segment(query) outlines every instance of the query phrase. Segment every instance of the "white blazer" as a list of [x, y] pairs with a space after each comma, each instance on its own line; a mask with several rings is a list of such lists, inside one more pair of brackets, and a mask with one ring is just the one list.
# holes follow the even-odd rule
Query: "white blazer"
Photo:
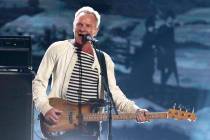
[[[52, 108], [49, 104], [48, 98], [53, 97], [57, 97], [64, 98], [63, 95], [64, 92], [68, 86], [69, 79], [71, 76], [74, 66], [76, 62], [76, 59], [73, 54], [75, 50], [75, 48], [72, 43], [68, 39], [63, 41], [59, 41], [52, 44], [47, 50], [40, 64], [39, 68], [35, 77], [32, 83], [33, 100], [37, 109], [44, 114]], [[123, 112], [130, 112], [134, 113], [138, 109], [140, 109], [134, 102], [126, 98], [126, 97], [121, 90], [117, 85], [114, 73], [114, 64], [109, 55], [103, 52], [104, 53], [107, 67], [107, 71], [109, 87], [113, 97], [113, 99], [116, 105], [117, 109]], [[99, 82], [98, 86], [99, 92], [99, 97], [103, 94], [101, 88], [101, 77], [100, 72], [101, 72], [99, 63], [94, 49], [94, 62], [91, 68], [98, 68], [99, 78]], [[46, 93], [48, 85], [49, 80], [52, 75], [51, 87], [49, 94]]]

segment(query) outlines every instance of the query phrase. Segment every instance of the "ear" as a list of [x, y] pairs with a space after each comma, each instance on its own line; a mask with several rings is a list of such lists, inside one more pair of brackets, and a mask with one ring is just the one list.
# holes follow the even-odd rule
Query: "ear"
[[93, 32], [93, 36], [96, 36], [99, 30], [99, 28], [95, 28], [95, 30]]

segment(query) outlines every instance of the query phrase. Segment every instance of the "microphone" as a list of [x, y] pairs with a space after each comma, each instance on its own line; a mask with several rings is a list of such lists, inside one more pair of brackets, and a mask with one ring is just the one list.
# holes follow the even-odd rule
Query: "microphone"
[[86, 35], [82, 35], [82, 36], [85, 41], [90, 41], [94, 43], [99, 41], [95, 38], [87, 34]]

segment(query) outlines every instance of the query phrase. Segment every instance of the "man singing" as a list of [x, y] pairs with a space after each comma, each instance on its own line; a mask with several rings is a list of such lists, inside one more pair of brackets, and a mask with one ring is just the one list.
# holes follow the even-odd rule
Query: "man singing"
[[[63, 110], [54, 107], [49, 103], [49, 99], [53, 97], [60, 98], [70, 103], [74, 103], [78, 104], [91, 102], [95, 99], [104, 99], [104, 93], [102, 81], [101, 76], [101, 68], [99, 64], [99, 60], [97, 57], [95, 49], [93, 47], [93, 43], [83, 38], [87, 35], [94, 37], [96, 36], [99, 29], [100, 19], [99, 13], [90, 7], [81, 7], [75, 14], [73, 25], [74, 39], [65, 40], [56, 42], [51, 45], [47, 50], [42, 60], [33, 83], [33, 100], [37, 109], [40, 111], [46, 121], [51, 125], [58, 124], [61, 116], [62, 116]], [[114, 72], [114, 64], [109, 55], [103, 52], [105, 59], [107, 70], [108, 85], [112, 95], [117, 108], [121, 112], [132, 113], [136, 113], [136, 120], [139, 122], [144, 122], [148, 120], [145, 114], [146, 110], [140, 108], [136, 106], [134, 102], [127, 99], [116, 83]], [[99, 127], [94, 127], [90, 132], [92, 133], [84, 133], [78, 129], [72, 132], [65, 132], [62, 136], [52, 137], [49, 139], [69, 140], [94, 140], [98, 139], [99, 133]], [[52, 79], [51, 86], [49, 95], [45, 94], [47, 89], [49, 80], [52, 75]]]

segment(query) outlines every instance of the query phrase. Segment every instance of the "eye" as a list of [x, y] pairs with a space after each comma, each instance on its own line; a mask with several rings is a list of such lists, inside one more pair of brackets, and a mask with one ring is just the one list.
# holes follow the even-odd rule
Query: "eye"
[[93, 26], [91, 24], [87, 24], [86, 26], [87, 28], [91, 28]]
[[82, 24], [81, 23], [77, 23], [76, 26], [78, 27], [82, 27]]

